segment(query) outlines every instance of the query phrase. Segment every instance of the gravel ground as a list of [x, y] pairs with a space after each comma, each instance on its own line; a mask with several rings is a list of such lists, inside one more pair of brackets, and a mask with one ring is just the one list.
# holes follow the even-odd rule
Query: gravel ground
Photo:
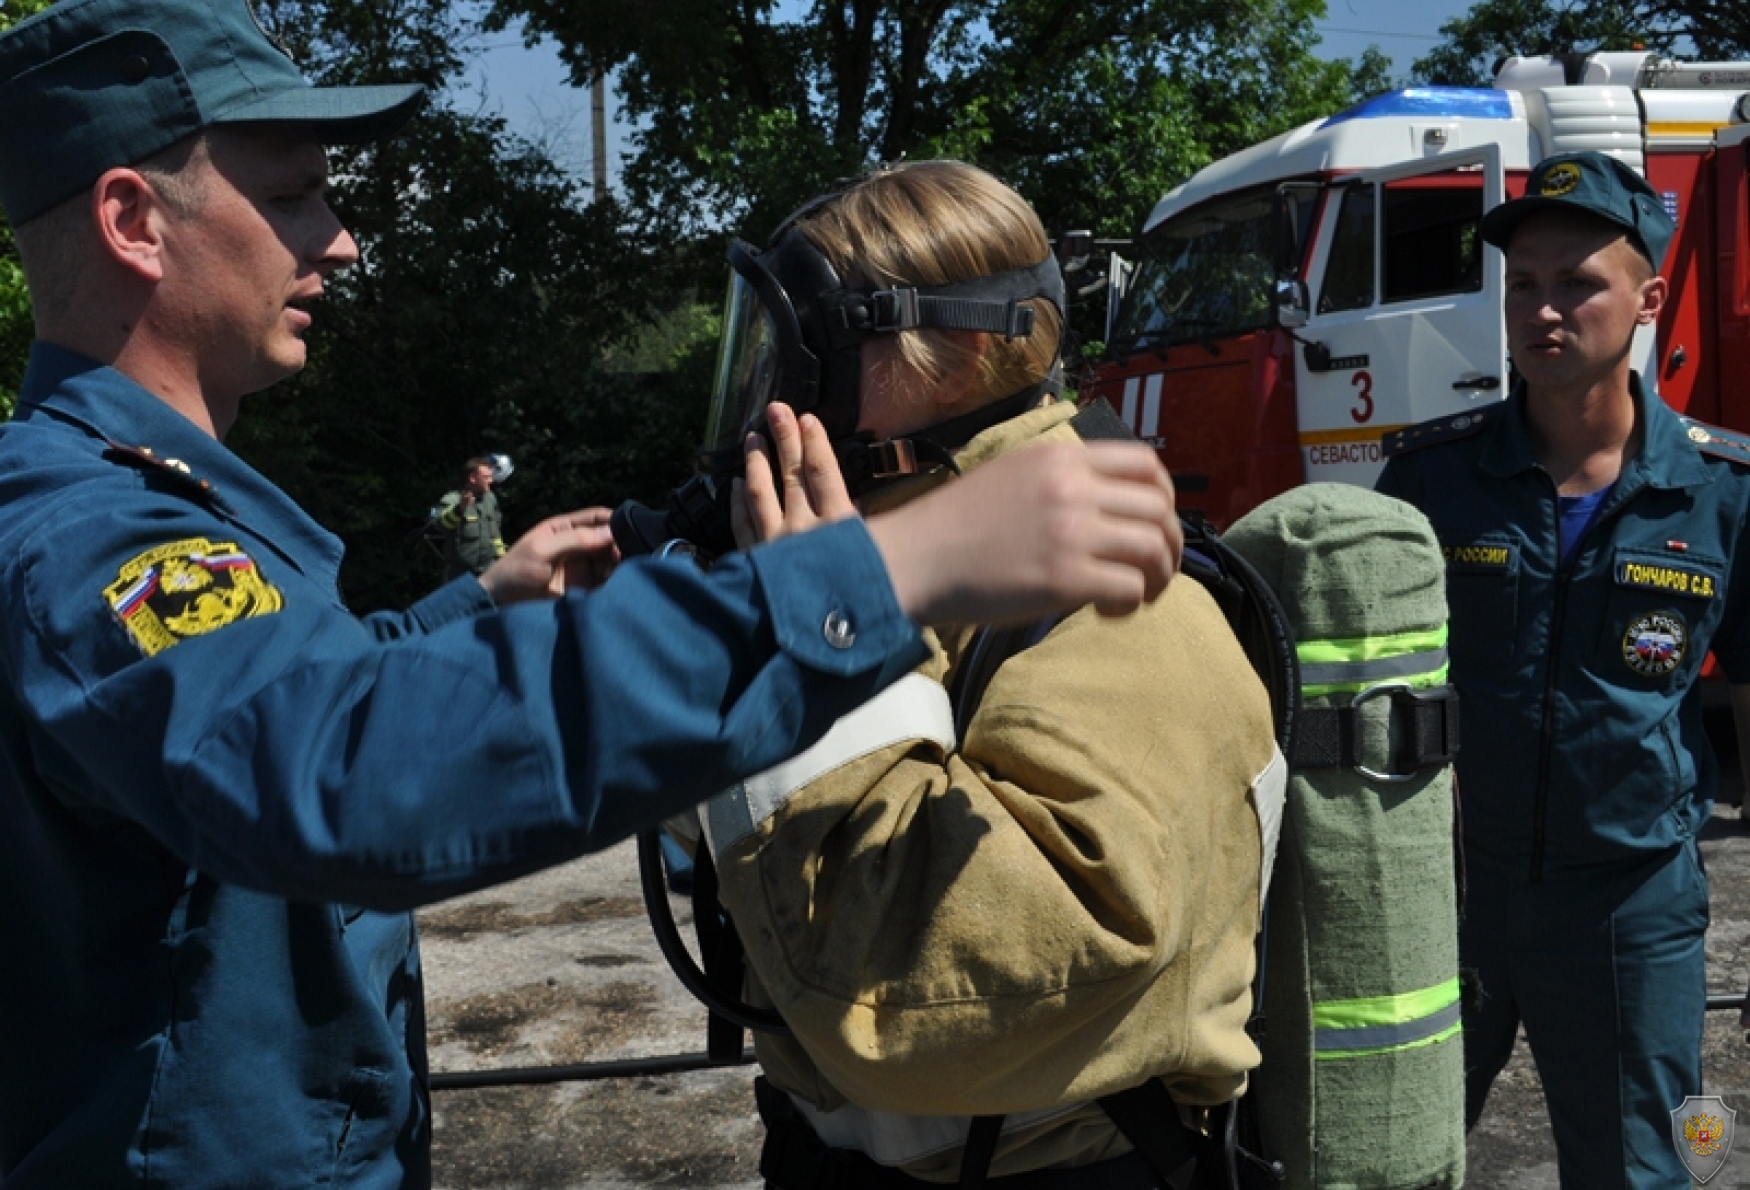
[[[593, 1062], [703, 1051], [705, 1015], [668, 970], [651, 937], [637, 889], [635, 856], [629, 844], [516, 883], [430, 908], [421, 914], [433, 1071], [459, 1071]], [[436, 1184], [442, 1190], [626, 1190], [635, 1187], [757, 1187], [758, 1130], [752, 1109], [751, 1069], [729, 1068], [666, 1076], [438, 1092], [434, 1095]], [[1495, 1190], [1557, 1190], [1554, 1156], [1536, 1072], [1522, 1041], [1468, 1145], [1469, 1186]], [[1750, 980], [1750, 828], [1728, 804], [1702, 835], [1714, 911], [1708, 944], [1711, 989], [1740, 995]], [[1707, 1089], [1740, 1110], [1750, 1107], [1750, 1051], [1734, 1011], [1711, 1013], [1703, 1054]], [[1750, 1187], [1749, 1137], [1706, 1188]]]

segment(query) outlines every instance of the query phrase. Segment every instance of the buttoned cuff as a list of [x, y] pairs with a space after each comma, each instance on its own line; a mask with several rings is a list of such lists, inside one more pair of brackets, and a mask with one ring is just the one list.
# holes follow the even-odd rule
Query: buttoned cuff
[[922, 664], [929, 654], [916, 625], [901, 611], [881, 557], [861, 518], [853, 518], [752, 549], [748, 555], [765, 599], [779, 648], [800, 663], [822, 673], [844, 676], [900, 665], [899, 673]]
[[493, 609], [495, 605], [477, 578], [471, 575], [464, 575], [444, 585], [415, 603], [408, 612], [426, 632], [430, 632], [450, 623], [471, 618]]

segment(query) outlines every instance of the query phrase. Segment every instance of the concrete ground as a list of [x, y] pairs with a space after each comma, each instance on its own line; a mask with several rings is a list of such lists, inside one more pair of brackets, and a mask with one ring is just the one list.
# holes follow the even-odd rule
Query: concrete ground
[[[433, 907], [421, 915], [434, 1072], [597, 1062], [704, 1050], [704, 1014], [668, 970], [654, 943], [638, 896], [635, 857], [629, 844], [518, 883]], [[758, 1130], [753, 1114], [750, 1070], [735, 1068], [674, 1075], [434, 1093], [436, 1185], [442, 1190], [619, 1190], [635, 1187], [757, 1187]], [[1536, 1073], [1522, 1042], [1468, 1145], [1469, 1186], [1498, 1190], [1557, 1190], [1554, 1157]], [[1740, 825], [1735, 806], [1726, 806], [1702, 835], [1714, 910], [1708, 945], [1711, 990], [1741, 995], [1750, 979], [1750, 824]], [[1710, 1013], [1703, 1058], [1707, 1089], [1740, 1110], [1750, 1108], [1750, 1047], [1733, 1011]], [[1750, 1138], [1747, 1133], [1724, 1169], [1705, 1188], [1750, 1187]]]

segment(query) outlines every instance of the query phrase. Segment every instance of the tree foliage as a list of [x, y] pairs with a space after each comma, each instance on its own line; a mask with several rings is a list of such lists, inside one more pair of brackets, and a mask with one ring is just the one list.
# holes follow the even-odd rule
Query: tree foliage
[[[10, 231], [0, 216], [0, 420], [10, 416], [22, 377], [24, 365], [32, 335], [30, 304]], [[51, 0], [5, 0], [0, 6], [0, 32], [47, 7]]]
[[1699, 58], [1706, 60], [1740, 59], [1750, 55], [1750, 7], [1741, 0], [1652, 0], [1648, 5], [1649, 16], [1667, 26], [1681, 30], [1693, 45]]
[[1692, 51], [1704, 58], [1729, 58], [1750, 53], [1750, 7], [1739, 0], [1566, 0], [1484, 0], [1440, 28], [1445, 41], [1413, 64], [1412, 73], [1419, 80], [1438, 84], [1486, 86], [1492, 81], [1496, 61], [1510, 55], [1530, 56], [1611, 50]]
[[1314, 60], [1312, 19], [1324, 13], [1323, 0], [816, 0], [804, 10], [766, 0], [494, 0], [496, 21], [523, 19], [529, 36], [551, 35], [580, 85], [599, 72], [613, 71], [626, 113], [639, 125], [623, 180], [632, 205], [690, 231], [732, 226], [757, 235], [834, 179], [899, 157], [953, 154], [991, 168], [1032, 200], [1048, 226], [1126, 234], [1166, 189], [1206, 162], [1315, 115], [1325, 114], [1384, 82], [1377, 55], [1360, 67]]
[[[420, 536], [426, 513], [470, 455], [503, 450], [518, 463], [503, 493], [513, 532], [552, 511], [633, 497], [656, 502], [689, 470], [709, 383], [725, 229], [759, 235], [801, 199], [878, 160], [951, 153], [988, 165], [1036, 202], [1049, 226], [1126, 233], [1167, 188], [1210, 159], [1340, 105], [1384, 82], [1376, 57], [1358, 68], [1315, 61], [1307, 51], [1323, 0], [818, 0], [805, 13], [769, 0], [501, 0], [496, 19], [528, 18], [531, 35], [553, 32], [580, 83], [609, 68], [639, 129], [619, 200], [594, 200], [494, 118], [463, 113], [444, 103], [484, 3], [473, 0], [258, 0], [262, 21], [315, 81], [332, 85], [422, 80], [435, 100], [399, 139], [334, 154], [335, 204], [360, 243], [361, 263], [331, 280], [301, 376], [248, 399], [230, 444], [348, 542], [345, 582], [357, 607], [401, 604], [433, 585], [439, 566]], [[28, 331], [16, 277], [0, 254], [0, 369], [21, 368]]]
[[[428, 106], [405, 134], [377, 145], [332, 153], [335, 205], [360, 244], [360, 264], [333, 277], [312, 333], [310, 363], [298, 378], [250, 398], [229, 443], [349, 543], [345, 584], [357, 606], [400, 604], [431, 586], [439, 569], [421, 534], [426, 512], [442, 492], [456, 486], [465, 457], [500, 450], [517, 461], [516, 475], [503, 490], [510, 532], [560, 510], [636, 496], [655, 499], [689, 467], [689, 447], [704, 419], [700, 378], [677, 394], [678, 376], [632, 377], [607, 371], [608, 356], [661, 312], [656, 300], [672, 290], [658, 245], [613, 202], [586, 203], [578, 186], [530, 146], [507, 134], [500, 119], [461, 114], [439, 102]], [[455, 50], [465, 31], [448, 1], [276, 0], [261, 6], [263, 20], [322, 84], [366, 84], [414, 78], [440, 89], [463, 65]]]

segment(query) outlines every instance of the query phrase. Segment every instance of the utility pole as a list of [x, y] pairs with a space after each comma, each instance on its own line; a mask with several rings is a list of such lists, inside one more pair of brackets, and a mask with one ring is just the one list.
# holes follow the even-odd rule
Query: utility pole
[[604, 73], [597, 73], [591, 83], [592, 149], [595, 200], [600, 201], [608, 197], [608, 176], [606, 122], [606, 86]]

